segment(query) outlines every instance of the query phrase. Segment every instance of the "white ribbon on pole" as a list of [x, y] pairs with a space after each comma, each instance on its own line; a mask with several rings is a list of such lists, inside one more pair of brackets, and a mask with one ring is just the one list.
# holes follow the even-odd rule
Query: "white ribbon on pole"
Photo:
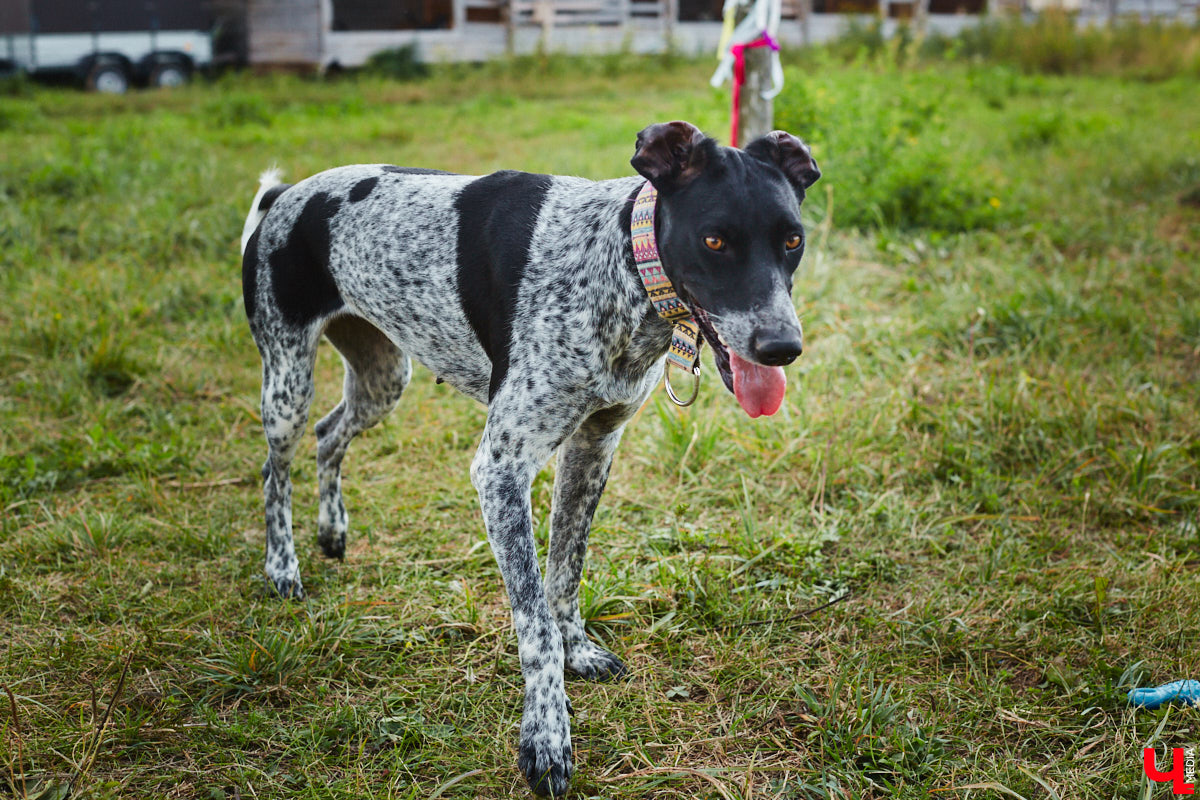
[[[781, 18], [782, 0], [725, 0], [723, 12], [724, 20], [722, 35], [717, 54], [720, 62], [709, 83], [716, 89], [732, 77], [735, 59], [731, 49], [733, 45], [750, 43], [765, 33], [776, 39]], [[777, 51], [771, 50], [771, 86], [761, 92], [762, 99], [772, 99], [782, 91], [784, 78], [780, 57]], [[751, 5], [750, 11], [736, 27], [733, 23], [738, 6]]]

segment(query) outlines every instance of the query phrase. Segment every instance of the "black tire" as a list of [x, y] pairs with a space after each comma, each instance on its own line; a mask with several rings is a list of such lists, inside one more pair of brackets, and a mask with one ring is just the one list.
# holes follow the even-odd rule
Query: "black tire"
[[153, 66], [149, 76], [149, 86], [157, 88], [173, 88], [185, 85], [191, 80], [191, 70], [186, 63], [176, 60], [159, 62]]
[[129, 90], [131, 82], [129, 71], [119, 62], [104, 61], [96, 64], [89, 70], [86, 80], [88, 90], [112, 94], [124, 94]]

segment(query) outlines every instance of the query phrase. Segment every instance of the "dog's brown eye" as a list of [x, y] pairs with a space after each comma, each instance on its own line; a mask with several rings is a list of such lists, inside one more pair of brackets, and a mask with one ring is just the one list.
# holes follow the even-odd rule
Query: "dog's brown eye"
[[704, 238], [704, 244], [711, 250], [720, 252], [725, 249], [725, 241], [723, 238], [716, 236], [708, 236]]
[[802, 237], [798, 234], [791, 234], [785, 241], [785, 248], [790, 251], [798, 249], [802, 243]]

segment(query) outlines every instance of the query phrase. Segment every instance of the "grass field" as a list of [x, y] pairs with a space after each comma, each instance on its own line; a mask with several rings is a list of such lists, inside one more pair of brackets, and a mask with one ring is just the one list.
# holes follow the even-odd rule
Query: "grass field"
[[[596, 520], [581, 605], [592, 632], [633, 668], [624, 683], [570, 682], [579, 798], [1146, 798], [1170, 793], [1142, 778], [1141, 747], [1200, 745], [1200, 710], [1129, 711], [1124, 689], [1200, 675], [1200, 98], [1195, 78], [1054, 77], [959, 60], [912, 68], [792, 54], [778, 123], [811, 141], [825, 176], [809, 195], [810, 242], [795, 293], [807, 340], [780, 415], [751, 422], [709, 372], [697, 407], [681, 412], [658, 393], [629, 428]], [[14, 86], [0, 100], [0, 676], [0, 770], [15, 796], [185, 798], [488, 798], [529, 796], [515, 765], [521, 694], [515, 638], [466, 470], [486, 412], [420, 370], [396, 414], [356, 442], [345, 465], [351, 539], [344, 564], [318, 556], [312, 437], [297, 462], [295, 521], [307, 602], [278, 603], [263, 588], [257, 355], [242, 312], [236, 242], [259, 170], [277, 162], [292, 180], [338, 163], [386, 162], [480, 173], [502, 167], [606, 177], [628, 174], [635, 132], [650, 122], [684, 117], [724, 137], [727, 97], [706, 87], [710, 62], [642, 61], [638, 73], [616, 58], [577, 62], [532, 59], [480, 69], [447, 68], [415, 83], [234, 78], [177, 92], [112, 98]], [[340, 362], [323, 349], [316, 415], [339, 398]], [[533, 486], [538, 535], [544, 547], [553, 466]]]

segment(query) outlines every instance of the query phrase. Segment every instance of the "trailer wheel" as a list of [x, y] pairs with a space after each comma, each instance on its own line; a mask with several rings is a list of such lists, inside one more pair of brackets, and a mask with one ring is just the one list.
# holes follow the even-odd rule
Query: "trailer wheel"
[[187, 65], [179, 61], [172, 60], [159, 63], [154, 66], [150, 74], [149, 83], [152, 87], [163, 88], [173, 88], [185, 85], [190, 81], [190, 71]]
[[130, 84], [129, 72], [120, 63], [108, 62], [101, 62], [92, 67], [87, 76], [86, 83], [88, 89], [94, 91], [113, 94], [123, 94], [128, 91]]

